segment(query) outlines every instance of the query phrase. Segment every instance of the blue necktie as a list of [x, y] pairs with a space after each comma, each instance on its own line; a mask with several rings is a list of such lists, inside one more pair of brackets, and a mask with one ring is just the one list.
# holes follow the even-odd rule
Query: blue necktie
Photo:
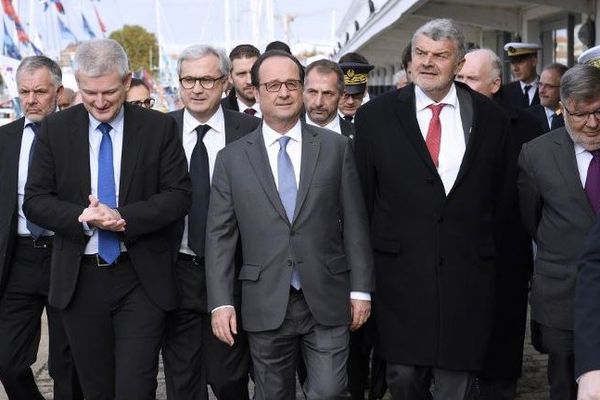
[[[286, 150], [287, 145], [291, 137], [283, 136], [277, 140], [279, 141], [280, 147], [278, 154], [278, 191], [288, 219], [290, 223], [292, 223], [294, 215], [297, 193], [297, 187], [293, 164], [289, 155]], [[291, 286], [298, 290], [301, 288], [300, 279], [299, 275], [295, 266], [292, 268]]]
[[[100, 145], [98, 164], [98, 198], [100, 202], [111, 208], [116, 208], [116, 192], [114, 176], [112, 139], [109, 134], [112, 128], [108, 123], [102, 123], [97, 127], [102, 133], [102, 139]], [[98, 254], [106, 263], [111, 264], [115, 261], [120, 254], [120, 246], [119, 239], [116, 232], [98, 229]]]
[[[35, 240], [42, 236], [45, 231], [45, 229], [39, 226], [28, 220], [26, 220], [26, 226], [30, 233], [33, 239]], [[26, 125], [33, 131], [34, 135], [34, 139], [31, 146], [29, 154], [29, 160], [28, 162], [30, 167], [32, 161], [33, 155], [33, 150], [37, 137], [38, 131], [40, 124], [36, 122], [37, 123], [30, 123]]]

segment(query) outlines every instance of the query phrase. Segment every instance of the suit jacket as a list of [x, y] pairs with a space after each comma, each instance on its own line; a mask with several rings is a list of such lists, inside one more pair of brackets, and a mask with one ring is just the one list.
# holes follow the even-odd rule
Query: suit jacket
[[341, 134], [351, 139], [353, 139], [354, 138], [355, 130], [354, 124], [351, 123], [343, 119], [342, 117], [338, 116], [338, 117], [340, 121]]
[[[241, 138], [250, 132], [255, 130], [260, 124], [260, 119], [246, 114], [234, 111], [223, 109], [225, 130], [225, 140], [227, 145]], [[193, 271], [194, 276], [186, 276], [184, 279], [188, 280], [183, 286], [178, 277], [178, 284], [180, 292], [190, 288], [197, 292], [188, 295], [181, 296], [184, 302], [187, 301], [194, 302], [191, 304], [181, 304], [187, 309], [197, 309], [203, 312], [207, 312], [206, 283], [205, 268], [198, 268]], [[178, 125], [180, 137], [183, 133], [184, 122], [183, 124], [184, 108], [168, 114], [174, 117]], [[182, 220], [178, 228], [179, 244], [184, 234], [184, 223]], [[236, 277], [241, 266], [241, 253], [236, 258]], [[236, 300], [241, 295], [241, 284], [236, 284], [235, 290]], [[195, 284], [192, 284], [191, 279], [195, 280]]]
[[597, 218], [587, 238], [582, 256], [579, 262], [579, 271], [577, 277], [574, 308], [574, 335], [575, 357], [575, 374], [576, 378], [589, 371], [600, 370], [600, 344], [598, 340], [600, 336], [600, 289], [599, 285], [600, 279], [600, 218]]
[[[166, 311], [177, 306], [173, 265], [178, 247], [176, 231], [177, 223], [189, 210], [191, 199], [191, 188], [184, 151], [178, 139], [177, 125], [174, 119], [156, 111], [135, 107], [124, 103], [124, 126], [118, 211], [128, 224], [121, 236], [139, 279], [146, 293], [155, 304]], [[80, 105], [52, 115], [45, 119], [40, 128], [26, 187], [24, 211], [28, 219], [55, 232], [49, 300], [53, 306], [63, 309], [67, 307], [77, 286], [81, 257], [89, 237], [85, 235], [78, 217], [89, 204], [88, 196], [91, 192], [89, 161], [89, 116], [84, 107]]]
[[543, 325], [566, 330], [573, 330], [573, 304], [577, 271], [577, 262], [582, 253], [585, 239], [595, 220], [595, 216], [581, 183], [575, 155], [574, 145], [565, 128], [561, 128], [552, 131], [524, 145], [519, 158], [520, 173], [518, 181], [521, 212], [525, 227], [536, 242], [537, 248], [530, 299], [531, 305], [531, 318]]
[[236, 92], [234, 88], [232, 88], [226, 97], [224, 97], [221, 101], [221, 106], [222, 106], [224, 110], [230, 110], [240, 112], [237, 100]]
[[523, 91], [521, 88], [520, 81], [513, 81], [513, 82], [503, 85], [502, 89], [503, 93], [503, 106], [511, 108], [526, 108], [540, 103], [539, 96], [539, 90], [537, 87], [534, 96], [530, 104], [525, 104]]
[[15, 240], [17, 235], [18, 206], [17, 199], [18, 174], [20, 150], [25, 118], [24, 117], [0, 127], [0, 294], [4, 285], [10, 263]]
[[374, 288], [371, 257], [364, 206], [360, 197], [360, 187], [349, 141], [343, 136], [302, 122], [302, 159], [297, 199], [293, 221], [288, 220], [277, 190], [267, 156], [261, 126], [244, 138], [223, 149], [218, 155], [214, 172], [208, 217], [206, 254], [209, 309], [233, 302], [234, 271], [232, 264], [237, 238], [241, 237], [244, 263], [239, 275], [242, 285], [242, 318], [244, 329], [252, 332], [276, 329], [282, 324], [287, 308], [293, 265], [298, 269], [305, 299], [312, 314], [319, 324], [330, 326], [343, 325], [350, 323], [350, 291], [372, 292]]
[[536, 118], [544, 132], [545, 133], [550, 131], [550, 127], [548, 123], [544, 106], [540, 104], [536, 104], [526, 109], [524, 109]]
[[496, 252], [493, 218], [501, 195], [505, 171], [505, 139], [507, 120], [505, 115], [493, 102], [462, 84], [456, 83], [466, 143], [466, 150], [453, 188], [446, 194], [440, 177], [428, 151], [416, 118], [414, 84], [381, 95], [359, 108], [356, 118], [355, 152], [370, 221], [377, 288], [374, 304], [381, 348], [380, 354], [389, 362], [410, 365], [432, 366], [446, 369], [475, 371], [481, 368], [492, 325]]

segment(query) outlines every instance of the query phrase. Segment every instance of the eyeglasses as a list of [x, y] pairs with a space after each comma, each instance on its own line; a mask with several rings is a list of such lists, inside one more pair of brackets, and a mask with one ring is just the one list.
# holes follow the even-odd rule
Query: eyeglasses
[[284, 82], [277, 81], [273, 81], [265, 83], [259, 84], [259, 86], [264, 86], [268, 92], [279, 92], [284, 84], [288, 91], [292, 91], [299, 90], [302, 86], [302, 82], [299, 80], [289, 80]]
[[355, 94], [350, 94], [346, 92], [344, 92], [342, 96], [342, 101], [348, 101], [351, 97], [353, 101], [362, 101], [364, 97], [365, 93], [364, 92]]
[[539, 89], [555, 89], [560, 88], [560, 85], [554, 85], [542, 83], [540, 82], [538, 85]]
[[222, 80], [226, 75], [222, 75], [216, 78], [210, 77], [183, 77], [179, 79], [181, 86], [186, 89], [193, 89], [196, 85], [197, 81], [203, 89], [211, 89], [215, 86], [215, 82]]
[[570, 111], [568, 109], [563, 103], [562, 106], [568, 115], [570, 115], [573, 121], [574, 122], [580, 124], [586, 123], [591, 115], [594, 115], [595, 119], [600, 122], [600, 109], [591, 112], [573, 113]]
[[130, 101], [129, 103], [133, 105], [140, 106], [146, 108], [152, 108], [155, 103], [155, 99], [153, 98], [147, 98], [143, 100]]

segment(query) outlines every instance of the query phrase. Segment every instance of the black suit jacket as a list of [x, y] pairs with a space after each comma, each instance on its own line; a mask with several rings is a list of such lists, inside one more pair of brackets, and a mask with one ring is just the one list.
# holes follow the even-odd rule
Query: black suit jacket
[[17, 235], [17, 193], [18, 177], [19, 159], [23, 129], [24, 129], [24, 118], [21, 118], [0, 128], [0, 294], [2, 292], [11, 259], [11, 255], [14, 247], [14, 242]]
[[[191, 303], [181, 305], [188, 309], [198, 309], [203, 312], [207, 312], [206, 281], [205, 268], [203, 267], [193, 270], [193, 276], [186, 276], [185, 279], [194, 280], [195, 284], [189, 281], [184, 285], [178, 282], [179, 289], [182, 294], [182, 301]], [[224, 116], [225, 134], [226, 146], [256, 129], [260, 124], [261, 119], [246, 114], [226, 109], [223, 109]], [[174, 117], [178, 125], [180, 135], [183, 135], [183, 124], [184, 109], [179, 109], [168, 114]], [[235, 299], [237, 305], [241, 292], [241, 283], [236, 279], [235, 286]], [[236, 277], [241, 267], [241, 250], [236, 255]], [[180, 244], [184, 231], [184, 224], [182, 220], [178, 227], [178, 236]], [[191, 288], [198, 293], [182, 293], [186, 290]]]
[[[121, 238], [125, 245], [135, 270], [146, 293], [156, 305], [165, 310], [173, 309], [177, 302], [173, 265], [178, 244], [176, 232], [177, 223], [188, 212], [191, 201], [191, 188], [184, 151], [178, 139], [177, 125], [174, 119], [156, 111], [135, 107], [124, 103], [124, 126], [118, 210], [127, 223], [126, 229]], [[77, 218], [89, 203], [88, 196], [91, 192], [89, 161], [89, 116], [84, 107], [79, 105], [48, 117], [41, 125], [27, 182], [24, 211], [28, 219], [55, 232], [49, 300], [52, 305], [61, 309], [67, 307], [77, 286], [81, 257], [88, 239]]]
[[340, 121], [341, 134], [352, 139], [354, 138], [355, 130], [354, 124], [343, 119], [342, 117], [338, 116], [338, 117]]
[[234, 88], [232, 88], [227, 96], [222, 99], [221, 102], [221, 106], [222, 106], [224, 110], [230, 110], [240, 112], [237, 100], [236, 92]]
[[503, 95], [503, 101], [502, 105], [506, 107], [513, 108], [526, 108], [540, 103], [539, 96], [539, 89], [536, 88], [536, 91], [532, 100], [530, 104], [525, 104], [523, 99], [524, 99], [523, 91], [521, 88], [520, 81], [516, 81], [503, 85], [502, 89]]
[[525, 110], [535, 117], [538, 122], [545, 133], [550, 131], [550, 126], [549, 126], [545, 110], [545, 107], [540, 104], [536, 104], [526, 109]]
[[382, 356], [389, 362], [410, 365], [432, 366], [446, 369], [474, 371], [481, 369], [491, 331], [493, 313], [496, 246], [494, 239], [494, 215], [501, 195], [505, 172], [505, 138], [508, 120], [496, 104], [462, 84], [456, 83], [466, 141], [466, 150], [453, 188], [446, 194], [440, 177], [428, 151], [416, 118], [414, 84], [381, 95], [359, 108], [356, 117], [355, 152], [370, 221], [372, 245], [374, 252], [377, 290], [374, 301]]

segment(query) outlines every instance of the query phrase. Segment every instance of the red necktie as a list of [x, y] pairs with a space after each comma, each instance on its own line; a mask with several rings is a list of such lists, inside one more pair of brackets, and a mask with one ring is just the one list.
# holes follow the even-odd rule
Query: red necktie
[[248, 108], [244, 110], [244, 113], [254, 116], [255, 115], [257, 111], [252, 108]]
[[428, 106], [432, 112], [432, 116], [430, 121], [428, 130], [426, 138], [426, 145], [428, 149], [431, 156], [433, 162], [437, 169], [439, 165], [439, 157], [441, 138], [441, 124], [439, 116], [441, 111], [445, 104], [439, 103], [441, 104], [433, 104]]

